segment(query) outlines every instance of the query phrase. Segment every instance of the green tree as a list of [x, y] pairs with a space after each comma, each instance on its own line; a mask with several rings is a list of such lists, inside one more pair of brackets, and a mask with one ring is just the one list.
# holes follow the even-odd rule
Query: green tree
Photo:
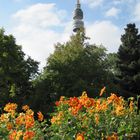
[[100, 89], [107, 84], [109, 78], [108, 71], [108, 66], [106, 65], [106, 61], [107, 57], [106, 50], [103, 46], [89, 45], [85, 44], [85, 41], [83, 41], [83, 34], [78, 33], [74, 36], [72, 36], [70, 40], [66, 43], [62, 44], [58, 44], [55, 46], [55, 50], [53, 54], [48, 58], [47, 64], [42, 75], [44, 77], [49, 80], [50, 85], [51, 89], [50, 93], [59, 97], [62, 95], [67, 96], [77, 96], [81, 95], [82, 91], [86, 90], [89, 94], [91, 96], [97, 96], [99, 92]]
[[139, 35], [138, 30], [135, 25], [136, 24], [128, 24], [126, 28], [125, 29], [125, 33], [122, 35], [121, 40], [122, 44], [120, 45], [118, 53], [118, 57], [117, 66], [119, 70], [118, 79], [120, 87], [124, 90], [124, 96], [129, 96], [136, 95], [140, 93], [140, 33]]
[[30, 102], [29, 103], [30, 106], [36, 113], [39, 109], [39, 111], [43, 112], [43, 113], [48, 119], [49, 113], [51, 113], [53, 111], [54, 101], [55, 100], [53, 96], [52, 97], [50, 93], [54, 90], [52, 90], [50, 85], [51, 85], [49, 78], [45, 78], [44, 74], [42, 74], [40, 75], [34, 80], [33, 81], [33, 91], [29, 99]]
[[35, 61], [29, 57], [26, 59], [25, 60], [25, 55], [22, 50], [21, 46], [17, 45], [16, 44], [15, 38], [11, 35], [5, 35], [4, 30], [2, 29], [0, 29], [0, 94], [1, 104], [5, 104], [6, 102], [13, 101], [19, 102], [20, 104], [24, 101], [23, 100], [25, 101], [26, 97], [28, 97], [29, 93], [31, 93], [32, 86], [31, 81], [37, 73], [38, 71], [38, 62]]
[[117, 63], [115, 63], [119, 60], [118, 59], [117, 53], [109, 53], [109, 55], [108, 53], [105, 61], [105, 64], [107, 68], [107, 71], [106, 76], [107, 74], [106, 86], [108, 87], [108, 91], [106, 92], [110, 93], [114, 92], [116, 93], [120, 93], [120, 89], [119, 89], [117, 84], [116, 75], [118, 75], [119, 71], [117, 67]]
[[107, 54], [107, 59], [106, 63], [108, 64], [106, 64], [108, 67], [108, 69], [114, 76], [118, 74], [118, 72], [117, 63], [115, 63], [119, 60], [118, 59], [117, 53], [111, 53]]

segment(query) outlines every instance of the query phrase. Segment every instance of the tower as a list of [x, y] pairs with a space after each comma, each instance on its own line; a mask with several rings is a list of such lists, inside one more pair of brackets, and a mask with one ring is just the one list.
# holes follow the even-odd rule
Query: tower
[[83, 12], [81, 8], [80, 0], [77, 0], [76, 9], [75, 7], [73, 19], [74, 20], [73, 27], [73, 31], [76, 32], [82, 28], [83, 30], [84, 26], [83, 17]]

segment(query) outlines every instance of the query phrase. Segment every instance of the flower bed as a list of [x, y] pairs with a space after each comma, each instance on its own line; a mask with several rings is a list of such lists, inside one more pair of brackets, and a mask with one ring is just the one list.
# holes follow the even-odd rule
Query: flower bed
[[[51, 122], [52, 124], [50, 128], [50, 140], [105, 140], [118, 140], [131, 139], [138, 140], [139, 138], [138, 139], [140, 132], [140, 116], [137, 111], [137, 102], [132, 98], [129, 99], [129, 102], [125, 101], [122, 97], [118, 97], [118, 96], [112, 93], [110, 97], [106, 98], [97, 98], [93, 99], [88, 97], [86, 92], [83, 92], [82, 96], [78, 97], [72, 97], [70, 98], [62, 97], [59, 99], [61, 100], [56, 102], [56, 107], [57, 105], [56, 111], [53, 115]], [[101, 91], [100, 96], [104, 93], [105, 89], [104, 87]]]
[[[56, 103], [56, 111], [52, 115], [52, 117], [50, 121], [50, 125], [47, 124], [45, 120], [43, 120], [43, 114], [40, 112], [38, 112], [38, 120], [34, 120], [34, 112], [26, 105], [22, 107], [23, 112], [19, 113], [16, 112], [17, 104], [12, 103], [8, 103], [4, 108], [4, 113], [0, 115], [0, 139], [7, 140], [45, 140], [43, 139], [52, 140], [126, 140], [130, 139], [135, 140], [139, 140], [140, 128], [140, 114], [138, 113], [137, 102], [134, 98], [131, 98], [127, 101], [113, 93], [107, 98], [99, 97], [101, 98], [92, 98], [88, 97], [86, 92], [83, 92], [80, 97], [75, 97], [67, 98], [63, 96]], [[105, 89], [104, 87], [101, 91], [100, 96], [104, 93]]]
[[3, 140], [33, 140], [31, 139], [37, 140], [41, 140], [43, 135], [44, 138], [44, 135], [41, 128], [41, 123], [43, 120], [43, 114], [40, 112], [38, 112], [38, 120], [37, 122], [34, 118], [34, 112], [26, 105], [22, 107], [23, 111], [22, 113], [18, 113], [16, 112], [17, 106], [17, 104], [13, 103], [8, 103], [4, 108], [5, 113], [1, 114], [0, 119], [0, 139]]

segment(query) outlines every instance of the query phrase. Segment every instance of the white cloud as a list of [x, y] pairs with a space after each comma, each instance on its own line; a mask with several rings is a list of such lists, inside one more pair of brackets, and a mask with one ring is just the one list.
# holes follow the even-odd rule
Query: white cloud
[[121, 42], [120, 43], [121, 32], [119, 28], [111, 22], [109, 21], [99, 21], [101, 22], [90, 23], [87, 27], [87, 36], [91, 37], [91, 43], [94, 43], [98, 45], [102, 45], [101, 44], [106, 47], [109, 52], [117, 52], [119, 46]]
[[[55, 5], [56, 4], [43, 4], [39, 3], [31, 6], [25, 9], [23, 9], [19, 11], [13, 15], [13, 18], [16, 24], [13, 30], [13, 34], [16, 38], [17, 39], [17, 43], [22, 45], [23, 47], [23, 51], [34, 59], [41, 62], [41, 69], [46, 63], [46, 59], [54, 50], [54, 44], [58, 42], [63, 42], [67, 40], [69, 38], [72, 27], [71, 23], [66, 24], [63, 19], [66, 15], [66, 12], [62, 10], [57, 9]], [[59, 32], [59, 27], [60, 29], [61, 27], [65, 30]], [[66, 27], [67, 24], [67, 29]]]
[[114, 7], [111, 8], [104, 14], [108, 17], [117, 17], [120, 12], [120, 9], [118, 9]]
[[82, 2], [88, 4], [90, 8], [91, 7], [92, 8], [100, 6], [103, 4], [104, 0], [82, 0]]
[[[57, 9], [56, 5], [54, 4], [43, 4], [39, 3], [41, 4], [36, 4], [29, 7], [16, 12], [13, 16], [14, 22], [15, 22], [15, 26], [12, 32], [16, 39], [17, 39], [17, 43], [22, 45], [23, 47], [23, 51], [34, 59], [41, 62], [40, 68], [42, 68], [46, 63], [46, 59], [54, 50], [54, 46], [57, 42], [61, 42], [62, 43], [68, 40], [72, 32], [72, 21], [65, 21], [66, 11], [61, 10]], [[108, 52], [113, 52], [117, 51], [118, 48], [120, 43], [120, 32], [119, 28], [109, 21], [99, 21], [101, 22], [97, 22], [90, 24], [89, 23], [86, 27], [87, 32], [87, 36], [91, 37], [90, 43], [102, 44], [101, 43], [110, 51]]]
[[126, 4], [134, 3], [140, 0], [113, 0], [113, 3], [116, 5], [125, 3]]
[[[45, 27], [52, 26], [57, 26], [62, 24], [60, 24], [61, 22], [61, 17], [65, 18], [65, 11], [61, 10], [57, 11], [56, 7], [55, 9], [55, 5], [54, 3], [50, 4], [44, 4], [38, 3], [40, 4], [36, 4], [26, 9], [21, 10], [16, 13], [13, 17], [16, 19], [18, 19], [18, 21], [25, 24], [29, 24], [35, 26]], [[64, 16], [59, 16], [62, 15]]]
[[134, 11], [134, 20], [136, 21], [140, 21], [140, 2], [136, 4]]

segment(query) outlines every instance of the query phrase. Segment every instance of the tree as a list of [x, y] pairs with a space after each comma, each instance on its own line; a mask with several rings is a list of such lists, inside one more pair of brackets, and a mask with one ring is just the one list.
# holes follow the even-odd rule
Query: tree
[[25, 60], [25, 55], [22, 50], [21, 46], [17, 45], [16, 44], [15, 38], [11, 35], [5, 35], [3, 29], [0, 29], [0, 93], [1, 105], [3, 102], [3, 104], [10, 101], [15, 101], [21, 103], [23, 102], [31, 91], [32, 86], [31, 81], [33, 77], [37, 74], [38, 70], [38, 62], [35, 61], [29, 57], [26, 59]]
[[123, 96], [130, 96], [134, 95], [134, 96], [140, 93], [140, 57], [140, 33], [139, 35], [138, 30], [135, 25], [136, 24], [128, 24], [126, 28], [125, 27], [125, 32], [121, 37], [121, 41], [122, 43], [119, 48], [118, 53], [118, 57], [117, 66], [119, 70], [118, 79], [119, 84], [122, 89], [126, 92], [126, 95]]
[[85, 44], [82, 37], [80, 36], [83, 34], [75, 34], [77, 35], [71, 37], [70, 41], [66, 43], [62, 44], [58, 44], [55, 46], [55, 50], [53, 54], [48, 58], [47, 64], [42, 75], [44, 78], [49, 80], [50, 85], [51, 89], [50, 94], [56, 94], [59, 98], [61, 95], [68, 96], [77, 96], [81, 95], [82, 91], [86, 90], [89, 94], [89, 96], [97, 96], [99, 92], [100, 89], [107, 83], [107, 79], [109, 79], [108, 74], [108, 68], [106, 64], [106, 50], [103, 46], [89, 45]]

